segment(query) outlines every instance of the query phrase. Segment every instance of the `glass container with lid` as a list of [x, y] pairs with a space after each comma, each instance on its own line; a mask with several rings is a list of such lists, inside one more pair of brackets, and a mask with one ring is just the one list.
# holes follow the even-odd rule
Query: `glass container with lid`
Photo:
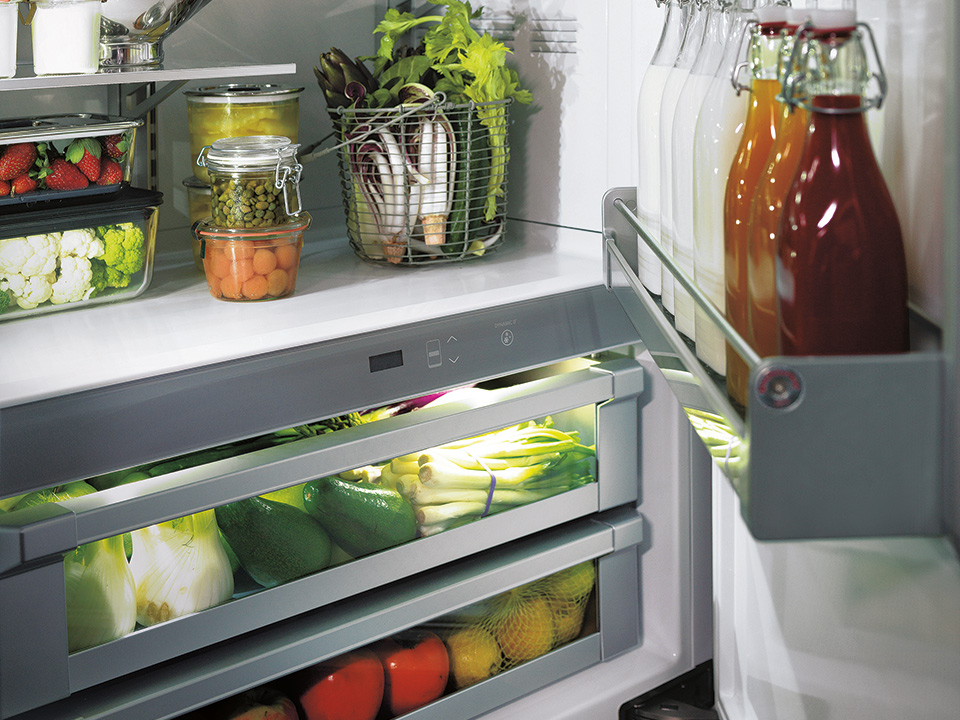
[[252, 228], [275, 226], [302, 212], [299, 185], [302, 167], [297, 161], [296, 152], [299, 146], [283, 136], [246, 136], [234, 138], [222, 138], [200, 150], [196, 162], [209, 171], [211, 190], [211, 217], [215, 226], [231, 228]]
[[[299, 98], [304, 88], [270, 83], [258, 84], [227, 84], [203, 87], [185, 92], [191, 156], [195, 158], [202, 148], [221, 138], [261, 135], [274, 135], [286, 137], [293, 143], [298, 142], [299, 110]], [[206, 170], [197, 166], [194, 173], [203, 180], [207, 181]]]
[[31, 6], [35, 9], [31, 21], [34, 72], [38, 75], [86, 74], [96, 73], [99, 69], [101, 17], [101, 0], [34, 0]]
[[231, 301], [253, 301], [274, 299], [287, 296], [294, 291], [299, 267], [304, 233], [311, 223], [311, 216], [304, 211], [297, 217], [274, 227], [249, 229], [216, 227], [208, 217], [199, 221], [192, 226], [198, 243], [209, 292], [214, 298]]
[[16, 73], [16, 51], [17, 45], [19, 0], [0, 0], [0, 78], [12, 78]]

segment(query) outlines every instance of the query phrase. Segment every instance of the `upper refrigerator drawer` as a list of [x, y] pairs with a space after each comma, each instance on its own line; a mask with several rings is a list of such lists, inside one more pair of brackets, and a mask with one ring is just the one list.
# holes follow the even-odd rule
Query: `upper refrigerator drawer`
[[[480, 383], [415, 410], [324, 432], [332, 423], [314, 423], [271, 434], [268, 443], [242, 441], [218, 460], [216, 449], [178, 459], [87, 479], [98, 491], [65, 499], [33, 493], [0, 518], [0, 612], [18, 621], [2, 626], [0, 717], [8, 717], [146, 668], [154, 666], [443, 565], [601, 511], [635, 503], [638, 496], [638, 440], [643, 371], [634, 359], [609, 353], [605, 359], [576, 359]], [[129, 577], [133, 603], [99, 588], [98, 575]]]
[[935, 349], [920, 349], [905, 354], [846, 356], [758, 357], [684, 272], [654, 241], [647, 242], [678, 284], [689, 292], [703, 316], [722, 329], [725, 342], [743, 358], [749, 370], [746, 407], [737, 406], [727, 393], [725, 380], [698, 357], [696, 345], [678, 332], [673, 318], [637, 278], [637, 249], [641, 230], [636, 214], [636, 188], [613, 188], [603, 199], [608, 284], [619, 286], [645, 344], [678, 397], [694, 427], [738, 493], [744, 518], [755, 538], [762, 540], [929, 535], [942, 534], [943, 441], [943, 353]]

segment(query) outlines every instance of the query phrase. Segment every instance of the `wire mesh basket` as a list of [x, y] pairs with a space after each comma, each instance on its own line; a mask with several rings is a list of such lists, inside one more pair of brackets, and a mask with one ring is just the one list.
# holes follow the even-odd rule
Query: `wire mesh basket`
[[482, 257], [501, 246], [505, 223], [507, 164], [509, 158], [508, 117], [510, 101], [458, 104], [446, 103], [441, 92], [419, 105], [380, 109], [340, 108], [331, 115], [338, 140], [339, 174], [349, 242], [357, 254], [367, 261], [396, 265], [415, 265], [465, 261]]

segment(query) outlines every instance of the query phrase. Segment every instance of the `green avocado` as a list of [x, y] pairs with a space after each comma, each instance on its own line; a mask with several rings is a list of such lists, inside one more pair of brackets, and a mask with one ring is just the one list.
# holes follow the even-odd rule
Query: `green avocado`
[[318, 522], [306, 513], [290, 505], [259, 497], [251, 497], [216, 508], [215, 513], [219, 528], [243, 569], [260, 585], [270, 588], [323, 569], [329, 565], [331, 550], [330, 538]]
[[364, 481], [353, 482], [332, 476], [309, 482], [304, 486], [304, 504], [307, 512], [321, 524], [336, 544], [351, 556], [358, 557], [401, 544], [415, 538], [418, 532], [415, 511], [409, 502], [396, 490]]

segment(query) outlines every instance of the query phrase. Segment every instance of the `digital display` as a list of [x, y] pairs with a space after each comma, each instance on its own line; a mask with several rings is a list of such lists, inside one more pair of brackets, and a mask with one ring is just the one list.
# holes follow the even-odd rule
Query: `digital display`
[[393, 368], [400, 367], [403, 365], [403, 360], [402, 349], [376, 355], [369, 356], [369, 365], [371, 373]]

